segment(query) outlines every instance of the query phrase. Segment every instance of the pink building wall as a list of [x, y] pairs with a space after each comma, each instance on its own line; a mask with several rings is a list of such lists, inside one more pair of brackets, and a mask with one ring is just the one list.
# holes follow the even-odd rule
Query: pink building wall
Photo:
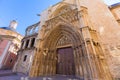
[[[1, 59], [0, 63], [1, 67], [0, 69], [12, 69], [17, 59], [17, 54], [15, 54], [15, 53], [10, 51], [10, 46], [15, 43], [11, 43], [13, 42], [7, 39], [2, 39], [0, 43], [0, 61]], [[10, 43], [10, 44], [7, 43], [11, 42]], [[14, 45], [13, 48], [15, 48]], [[8, 46], [8, 47], [7, 48], [7, 46]]]
[[8, 43], [8, 40], [4, 40], [6, 39], [0, 41], [0, 56], [1, 56], [5, 49]]
[[14, 65], [15, 61], [16, 63], [17, 51], [19, 50], [21, 42], [21, 39], [24, 37], [15, 31], [15, 30], [17, 26], [17, 22], [14, 20], [13, 19], [10, 23], [9, 27], [0, 27], [0, 69], [12, 69]]
[[1, 68], [6, 69], [12, 69], [17, 59], [17, 55], [13, 54], [15, 53], [12, 53], [8, 54], [6, 59], [4, 61], [3, 67]]
[[2, 38], [0, 44], [0, 69], [4, 69], [3, 68], [4, 61], [8, 55], [8, 52], [11, 42], [10, 40]]
[[17, 51], [19, 48], [18, 44], [20, 44], [20, 41], [19, 43], [14, 41], [16, 38], [14, 38], [11, 36], [3, 35], [3, 32], [1, 36], [0, 34], [0, 69], [12, 69], [17, 59]]

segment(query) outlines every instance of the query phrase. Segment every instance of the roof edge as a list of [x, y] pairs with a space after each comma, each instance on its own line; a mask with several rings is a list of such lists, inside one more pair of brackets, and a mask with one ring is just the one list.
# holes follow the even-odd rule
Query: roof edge
[[120, 2], [113, 4], [108, 7], [111, 9], [112, 9], [116, 7], [120, 6]]

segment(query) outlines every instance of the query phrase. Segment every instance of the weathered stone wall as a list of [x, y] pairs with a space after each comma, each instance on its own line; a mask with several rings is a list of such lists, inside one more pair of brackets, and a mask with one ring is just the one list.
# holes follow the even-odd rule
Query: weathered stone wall
[[[34, 50], [33, 49], [29, 50], [21, 51], [20, 50], [18, 59], [14, 67], [13, 71], [16, 72], [21, 72], [27, 74], [29, 73], [30, 67], [31, 67], [34, 54]], [[26, 60], [24, 62], [24, 59], [27, 54]]]
[[21, 43], [21, 48], [19, 50], [18, 55], [18, 59], [15, 64], [13, 71], [16, 72], [21, 72], [27, 74], [28, 74], [32, 64], [33, 58], [33, 57], [35, 53], [34, 50], [35, 52], [36, 47], [35, 47], [37, 39], [36, 38], [38, 34], [38, 30], [40, 22], [38, 22], [34, 24], [27, 27], [25, 33], [26, 31], [25, 36], [22, 40]]
[[[111, 70], [113, 73], [114, 76], [116, 76], [117, 78], [120, 78], [120, 44], [118, 43], [117, 45], [114, 45], [114, 46], [113, 45], [109, 47], [109, 50], [111, 54], [108, 56], [110, 59], [109, 63], [111, 63], [110, 67], [111, 67]], [[119, 26], [120, 27], [120, 5], [114, 5], [114, 6], [111, 6], [109, 8], [117, 22], [118, 22]], [[118, 32], [115, 33], [117, 34]], [[119, 40], [118, 40], [119, 41]], [[114, 57], [114, 58], [113, 58]], [[115, 73], [115, 74], [114, 74]]]
[[[114, 17], [114, 16], [111, 12], [107, 5], [106, 5], [100, 0], [93, 0], [92, 2], [89, 0], [81, 0], [80, 5], [82, 6], [86, 6], [88, 8], [88, 12], [90, 19], [90, 20], [92, 24], [94, 29], [97, 30], [98, 34], [100, 35], [101, 43], [104, 47], [103, 48], [105, 52], [105, 54], [107, 58], [109, 67], [110, 67], [111, 72], [113, 76], [118, 78], [119, 76], [120, 78], [120, 59], [119, 61], [120, 55], [120, 49], [117, 47], [120, 45], [119, 40], [120, 42], [120, 27], [118, 23]], [[119, 14], [118, 12], [117, 14]]]

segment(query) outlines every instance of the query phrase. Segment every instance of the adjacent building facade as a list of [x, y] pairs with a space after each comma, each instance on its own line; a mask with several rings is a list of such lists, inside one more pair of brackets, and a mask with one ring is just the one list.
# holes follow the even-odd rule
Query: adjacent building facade
[[26, 33], [24, 38], [23, 38], [21, 43], [21, 47], [18, 52], [18, 59], [14, 67], [13, 71], [16, 72], [21, 72], [25, 74], [28, 74], [30, 70], [30, 68], [32, 64], [33, 58], [35, 51], [35, 45], [38, 33], [38, 27], [40, 23], [41, 22], [39, 22], [35, 24], [30, 26], [26, 29]]
[[23, 38], [21, 34], [20, 36], [20, 34], [15, 31], [17, 30], [15, 30], [17, 26], [17, 22], [15, 20], [11, 21], [11, 22], [9, 26], [10, 27], [1, 27], [0, 30], [0, 69], [12, 69], [17, 59], [17, 52], [20, 48], [21, 43], [21, 39]]

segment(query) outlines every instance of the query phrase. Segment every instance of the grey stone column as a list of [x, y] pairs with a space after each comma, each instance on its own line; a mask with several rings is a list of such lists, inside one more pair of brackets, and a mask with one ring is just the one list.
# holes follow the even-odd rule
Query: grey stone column
[[31, 44], [32, 38], [29, 39], [28, 48], [32, 47], [31, 46]]
[[24, 49], [26, 44], [26, 41], [24, 41], [24, 43], [22, 47], [22, 49]]

